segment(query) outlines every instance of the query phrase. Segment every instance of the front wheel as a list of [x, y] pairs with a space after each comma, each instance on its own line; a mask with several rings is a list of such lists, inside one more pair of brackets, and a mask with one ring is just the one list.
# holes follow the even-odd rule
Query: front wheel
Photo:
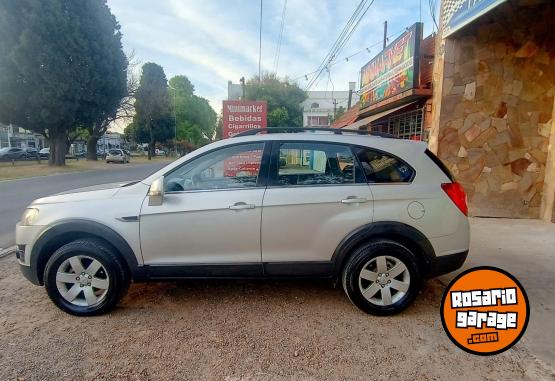
[[350, 258], [343, 270], [342, 281], [344, 290], [351, 301], [359, 308], [368, 313], [376, 315], [390, 315], [398, 313], [408, 307], [415, 300], [422, 283], [422, 279], [419, 273], [416, 259], [412, 252], [402, 245], [388, 240], [380, 240], [365, 245], [357, 249]]
[[45, 282], [45, 287], [50, 298], [59, 308], [68, 313], [79, 316], [89, 316], [101, 314], [110, 310], [125, 294], [129, 286], [130, 280], [123, 262], [110, 246], [100, 240], [92, 239], [81, 239], [67, 244], [56, 250], [47, 263], [44, 276]]

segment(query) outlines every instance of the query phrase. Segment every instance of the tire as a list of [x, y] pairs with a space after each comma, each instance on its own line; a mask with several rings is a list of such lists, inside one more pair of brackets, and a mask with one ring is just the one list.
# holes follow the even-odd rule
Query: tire
[[44, 273], [45, 287], [48, 294], [53, 303], [62, 310], [70, 314], [78, 316], [90, 316], [102, 314], [111, 310], [127, 292], [130, 282], [130, 278], [123, 262], [113, 249], [103, 241], [96, 239], [79, 239], [63, 246], [54, 252], [48, 261]]
[[[409, 306], [416, 298], [422, 284], [422, 277], [419, 272], [417, 260], [413, 253], [401, 244], [388, 240], [379, 240], [364, 245], [356, 249], [350, 257], [344, 267], [342, 275], [342, 283], [345, 292], [353, 304], [366, 313], [383, 316], [399, 313]], [[360, 276], [364, 269], [364, 275]]]

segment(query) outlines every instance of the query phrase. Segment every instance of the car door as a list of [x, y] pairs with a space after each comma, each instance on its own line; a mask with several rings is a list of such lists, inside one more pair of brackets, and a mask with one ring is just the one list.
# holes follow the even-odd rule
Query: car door
[[[249, 274], [261, 273], [260, 230], [262, 204], [266, 183], [269, 152], [264, 155], [264, 142], [236, 144], [217, 149], [196, 157], [171, 171], [164, 176], [165, 193], [162, 206], [149, 206], [147, 201], [143, 202], [140, 219], [140, 231], [142, 252], [145, 265], [207, 265], [198, 267], [199, 271], [209, 271], [205, 275], [214, 275], [215, 265], [244, 265]], [[234, 271], [238, 271], [228, 266], [223, 268]]]
[[265, 271], [268, 275], [313, 275], [330, 270], [332, 255], [342, 240], [355, 229], [372, 221], [373, 207], [373, 198], [350, 146], [345, 144], [311, 141], [274, 141], [272, 150], [269, 183], [264, 197], [261, 240], [262, 240], [262, 255]]

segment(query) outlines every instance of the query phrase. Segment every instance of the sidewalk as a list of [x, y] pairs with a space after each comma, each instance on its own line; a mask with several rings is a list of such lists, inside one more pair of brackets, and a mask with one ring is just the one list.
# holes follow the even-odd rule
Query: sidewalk
[[[531, 307], [530, 320], [527, 330], [522, 340], [530, 350], [534, 354], [542, 361], [555, 367], [555, 330], [552, 325], [554, 316], [555, 304], [555, 223], [547, 223], [539, 220], [484, 218], [471, 218], [471, 247], [468, 259], [462, 270], [472, 267], [484, 265], [489, 265], [501, 268], [508, 271], [516, 277], [524, 287], [529, 299]], [[443, 276], [441, 280], [447, 284], [459, 272]]]

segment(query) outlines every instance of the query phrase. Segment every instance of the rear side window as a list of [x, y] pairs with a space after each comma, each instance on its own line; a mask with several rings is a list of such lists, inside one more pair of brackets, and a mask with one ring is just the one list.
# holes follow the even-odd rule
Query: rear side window
[[121, 151], [117, 150], [111, 150], [110, 149], [109, 154], [114, 156], [116, 155], [120, 155], [121, 153]]
[[300, 185], [355, 184], [355, 173], [358, 169], [355, 164], [354, 156], [349, 146], [330, 143], [306, 142], [293, 143], [282, 143], [279, 145], [278, 170], [277, 176], [274, 175], [273, 184], [279, 186]]
[[425, 153], [442, 171], [449, 179], [451, 182], [455, 182], [454, 176], [444, 163], [432, 152], [430, 150], [426, 149]]
[[398, 183], [411, 182], [415, 175], [414, 169], [400, 159], [392, 155], [379, 151], [366, 148], [358, 147], [355, 148], [356, 154], [368, 183]]

